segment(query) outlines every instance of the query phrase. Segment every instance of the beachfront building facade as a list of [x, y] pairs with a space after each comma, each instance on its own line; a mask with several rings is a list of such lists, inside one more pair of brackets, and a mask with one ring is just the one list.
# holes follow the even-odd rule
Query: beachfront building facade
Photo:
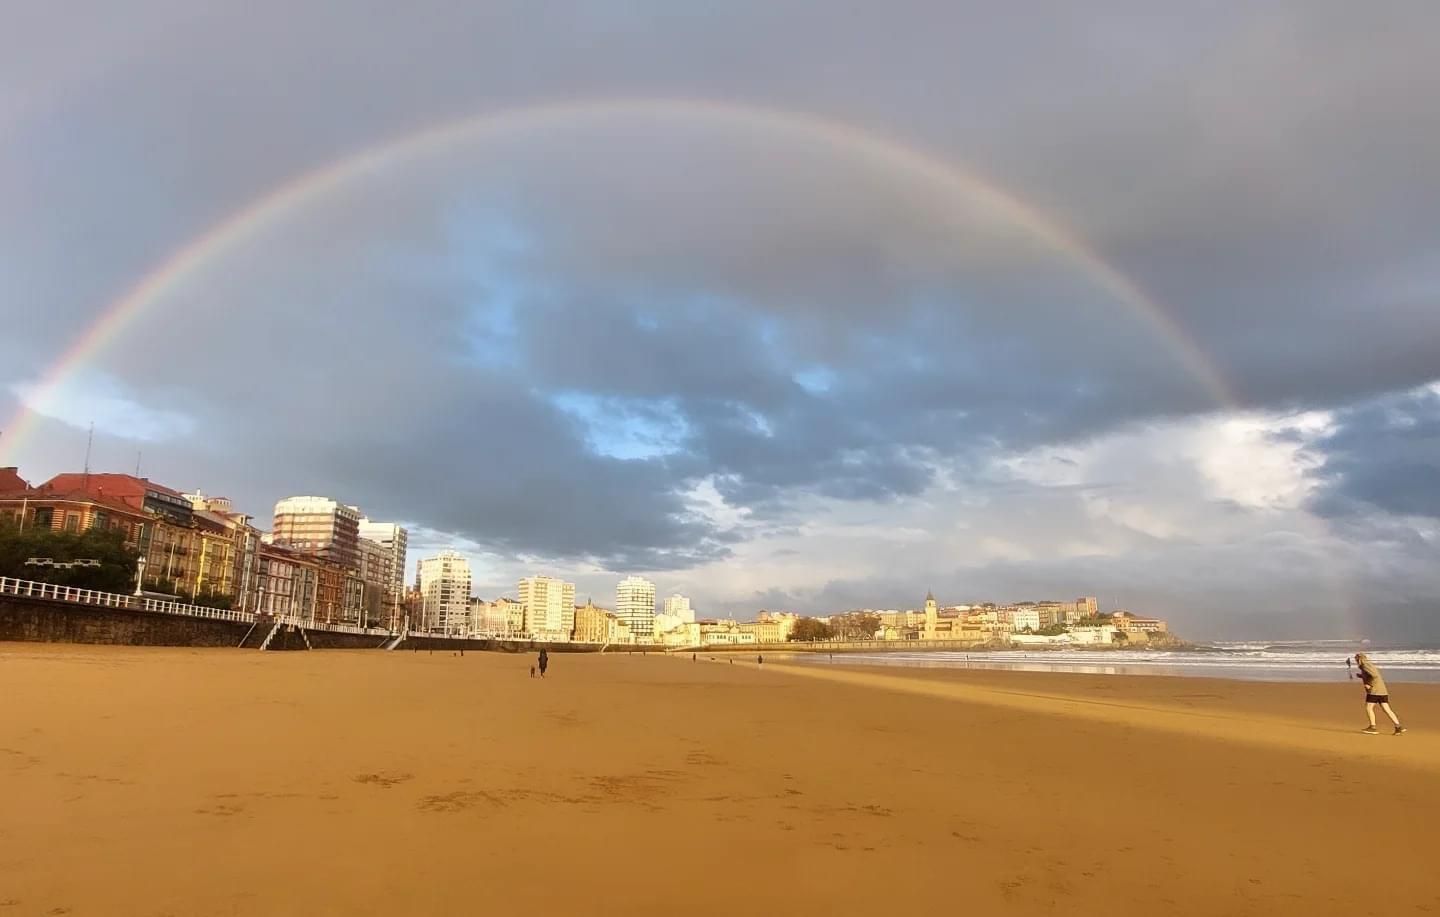
[[698, 624], [701, 645], [726, 645], [753, 644], [757, 642], [755, 632], [744, 630], [739, 623], [733, 620], [701, 620]]
[[451, 635], [464, 635], [469, 632], [470, 618], [469, 609], [472, 578], [468, 560], [458, 552], [448, 550], [419, 561], [420, 590], [422, 603], [420, 629], [427, 632]]
[[12, 491], [0, 497], [0, 509], [26, 528], [33, 526], [74, 534], [99, 528], [119, 532], [126, 543], [138, 551], [143, 562], [143, 589], [187, 600], [238, 607], [236, 592], [241, 579], [234, 567], [238, 540], [219, 519], [198, 519], [190, 498], [175, 490], [132, 475], [104, 473], [64, 473], [30, 490]]
[[1015, 633], [1034, 632], [1038, 631], [1042, 628], [1040, 610], [1032, 606], [1027, 607], [1016, 607], [1010, 612], [1011, 626]]
[[116, 499], [94, 496], [83, 491], [63, 492], [24, 488], [0, 494], [0, 519], [22, 530], [38, 528], [59, 531], [85, 532], [94, 529], [118, 532], [128, 546], [137, 548], [143, 527], [150, 519], [144, 513]]
[[520, 637], [525, 631], [524, 604], [515, 599], [503, 597], [496, 599], [493, 603], [495, 616], [502, 622], [502, 635], [508, 637]]
[[615, 612], [618, 618], [626, 624], [637, 643], [649, 643], [655, 632], [655, 604], [656, 592], [654, 583], [640, 576], [628, 576], [621, 580], [617, 587]]
[[621, 645], [632, 644], [637, 642], [628, 625], [615, 614], [611, 613], [606, 615], [608, 629], [606, 643], [615, 644]]
[[[213, 595], [222, 595], [231, 599], [230, 608], [251, 612], [255, 594], [262, 534], [252, 523], [249, 515], [236, 511], [228, 497], [207, 496], [197, 491], [183, 495], [191, 502], [194, 521], [203, 534], [197, 580], [204, 581], [204, 590]], [[220, 549], [218, 559], [211, 545], [207, 545], [204, 540], [216, 537], [227, 539], [231, 543], [228, 550]], [[226, 553], [232, 558], [231, 569], [227, 574], [224, 563]], [[201, 591], [197, 581], [197, 593]]]
[[523, 605], [514, 599], [502, 597], [492, 601], [476, 598], [471, 599], [469, 608], [470, 632], [491, 637], [514, 639], [522, 636], [524, 632], [524, 616]]
[[1108, 646], [1114, 644], [1119, 638], [1119, 629], [1112, 625], [1100, 625], [1096, 626], [1079, 626], [1071, 628], [1068, 634], [1072, 642], [1078, 645], [1093, 646]]
[[519, 581], [518, 588], [519, 601], [523, 609], [524, 630], [532, 639], [550, 641], [569, 641], [575, 625], [574, 583], [543, 575], [535, 575]]
[[379, 603], [388, 611], [389, 618], [397, 619], [390, 627], [398, 627], [398, 619], [402, 612], [405, 591], [404, 578], [407, 563], [408, 545], [408, 531], [398, 523], [377, 522], [363, 516], [358, 523], [358, 534], [361, 539], [379, 545], [385, 550], [387, 558], [381, 571], [385, 574], [384, 591]]
[[253, 608], [258, 613], [279, 617], [289, 617], [306, 622], [313, 621], [319, 588], [319, 574], [320, 560], [306, 553], [279, 546], [262, 539], [257, 551], [257, 564], [256, 587]]
[[662, 613], [654, 616], [654, 625], [651, 640], [656, 643], [669, 646], [694, 646], [700, 643], [699, 623], [685, 620], [677, 615]]
[[1160, 619], [1140, 616], [1121, 610], [1117, 610], [1111, 615], [1110, 620], [1122, 633], [1139, 632], [1148, 634], [1159, 633], [1163, 634], [1169, 630], [1166, 622]]
[[786, 641], [789, 631], [783, 622], [776, 620], [759, 620], [738, 624], [739, 631], [752, 634], [756, 643], [781, 643]]
[[571, 639], [576, 642], [582, 643], [603, 644], [611, 641], [614, 615], [606, 609], [595, 605], [591, 599], [584, 605], [576, 606], [574, 612], [574, 624]]
[[361, 599], [363, 620], [372, 626], [385, 626], [394, 629], [399, 623], [395, 621], [397, 606], [388, 603], [387, 599], [391, 592], [391, 554], [383, 544], [362, 537], [358, 543], [358, 578], [364, 587]]
[[682, 594], [675, 593], [665, 599], [663, 606], [663, 613], [684, 623], [694, 623], [696, 619], [690, 598]]
[[296, 496], [280, 500], [275, 504], [272, 534], [273, 543], [314, 554], [330, 562], [352, 569], [359, 569], [358, 549], [360, 513], [356, 508], [326, 497], [314, 496]]
[[358, 571], [326, 560], [321, 557], [316, 557], [318, 577], [314, 620], [319, 623], [360, 625], [364, 618], [364, 583]]

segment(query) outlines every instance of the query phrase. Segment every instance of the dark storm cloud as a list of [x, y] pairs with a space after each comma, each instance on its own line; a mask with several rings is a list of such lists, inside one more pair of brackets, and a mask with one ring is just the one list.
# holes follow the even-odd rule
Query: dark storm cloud
[[1323, 474], [1324, 485], [1316, 500], [1316, 509], [1327, 516], [1351, 516], [1378, 509], [1394, 515], [1440, 518], [1440, 391], [1430, 388], [1385, 397], [1337, 412], [1334, 429], [1313, 446], [1324, 459]]
[[[928, 494], [947, 472], [1006, 496], [981, 470], [994, 455], [1214, 410], [1215, 400], [1184, 366], [1181, 349], [1069, 259], [968, 197], [809, 133], [636, 114], [450, 150], [346, 188], [237, 247], [172, 292], [91, 365], [142, 407], [192, 419], [194, 436], [154, 447], [153, 468], [243, 499], [258, 513], [284, 493], [319, 490], [513, 556], [590, 560], [616, 568], [679, 569], [719, 559], [814, 499], [893, 505]], [[1218, 3], [1176, 14], [1152, 3], [857, 3], [741, 2], [719, 5], [494, 2], [177, 4], [148, 0], [125, 6], [26, 3], [0, 39], [0, 388], [32, 382], [103, 309], [179, 246], [274, 187], [335, 158], [430, 124], [537, 101], [644, 95], [704, 97], [821, 114], [971, 165], [1069, 227], [1149, 290], [1249, 406], [1265, 409], [1350, 405], [1433, 381], [1440, 368], [1440, 121], [1440, 65], [1429, 47], [1440, 21], [1434, 4]], [[1316, 506], [1357, 542], [1400, 538], [1387, 514], [1434, 514], [1434, 404], [1409, 395], [1338, 413]], [[51, 472], [73, 467], [73, 433], [47, 422], [20, 457]], [[1165, 597], [1203, 588], [1180, 573], [1194, 559], [1161, 550], [1144, 558]], [[706, 482], [750, 522], [731, 527], [697, 512], [689, 495]], [[616, 441], [648, 443], [652, 454], [623, 461], [605, 452]], [[102, 430], [101, 446], [123, 456], [131, 446]], [[1257, 585], [1271, 574], [1259, 562], [1242, 570]]]

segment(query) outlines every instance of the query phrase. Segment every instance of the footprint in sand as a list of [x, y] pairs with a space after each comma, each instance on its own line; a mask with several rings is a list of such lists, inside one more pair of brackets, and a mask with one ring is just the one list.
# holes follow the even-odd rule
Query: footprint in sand
[[209, 808], [200, 808], [194, 810], [194, 814], [220, 816], [233, 816], [243, 814], [245, 810], [244, 805], [239, 805], [220, 804]]
[[413, 775], [406, 773], [382, 773], [359, 774], [352, 778], [356, 783], [379, 786], [387, 789], [413, 779]]
[[499, 808], [505, 805], [505, 801], [493, 794], [486, 792], [462, 792], [425, 797], [418, 802], [416, 807], [419, 811], [444, 813], [462, 811], [484, 804], [494, 808]]

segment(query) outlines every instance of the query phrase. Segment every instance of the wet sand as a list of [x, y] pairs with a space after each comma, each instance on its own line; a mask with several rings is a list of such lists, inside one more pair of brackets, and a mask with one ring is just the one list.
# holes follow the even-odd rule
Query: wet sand
[[550, 679], [530, 680], [528, 656], [360, 652], [282, 653], [0, 644], [0, 915], [641, 914], [924, 914], [956, 912], [1027, 914], [1327, 914], [1440, 912], [1440, 889], [1431, 873], [1440, 786], [1440, 686], [1391, 685], [1410, 735], [1365, 737], [1357, 687], [988, 672], [904, 671], [628, 656], [554, 656]]

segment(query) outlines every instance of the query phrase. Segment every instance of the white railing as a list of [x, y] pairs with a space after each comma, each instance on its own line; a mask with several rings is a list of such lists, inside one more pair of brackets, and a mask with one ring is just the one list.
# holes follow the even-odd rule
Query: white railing
[[111, 607], [128, 607], [132, 597], [98, 591], [18, 579], [8, 578], [0, 578], [0, 594], [20, 595]]
[[[205, 607], [169, 600], [113, 593], [0, 576], [0, 595], [14, 595], [106, 607], [247, 623], [256, 623], [257, 615], [251, 612]], [[273, 620], [298, 626], [305, 629], [357, 634], [378, 637], [392, 636], [387, 628], [366, 628], [356, 625], [318, 622], [294, 616], [276, 616]]]
[[299, 626], [303, 629], [352, 634], [381, 638], [396, 636], [394, 631], [383, 627], [365, 627], [354, 624], [322, 622], [302, 618], [298, 616], [281, 616], [277, 619], [285, 623]]
[[135, 603], [132, 607], [146, 611], [250, 623], [256, 619], [254, 613], [226, 609], [210, 608], [171, 601], [139, 597], [130, 597]]
[[167, 600], [105, 592], [83, 588], [4, 577], [0, 579], [0, 594], [22, 596], [100, 606], [242, 622], [252, 622], [256, 619], [252, 613], [193, 605]]

